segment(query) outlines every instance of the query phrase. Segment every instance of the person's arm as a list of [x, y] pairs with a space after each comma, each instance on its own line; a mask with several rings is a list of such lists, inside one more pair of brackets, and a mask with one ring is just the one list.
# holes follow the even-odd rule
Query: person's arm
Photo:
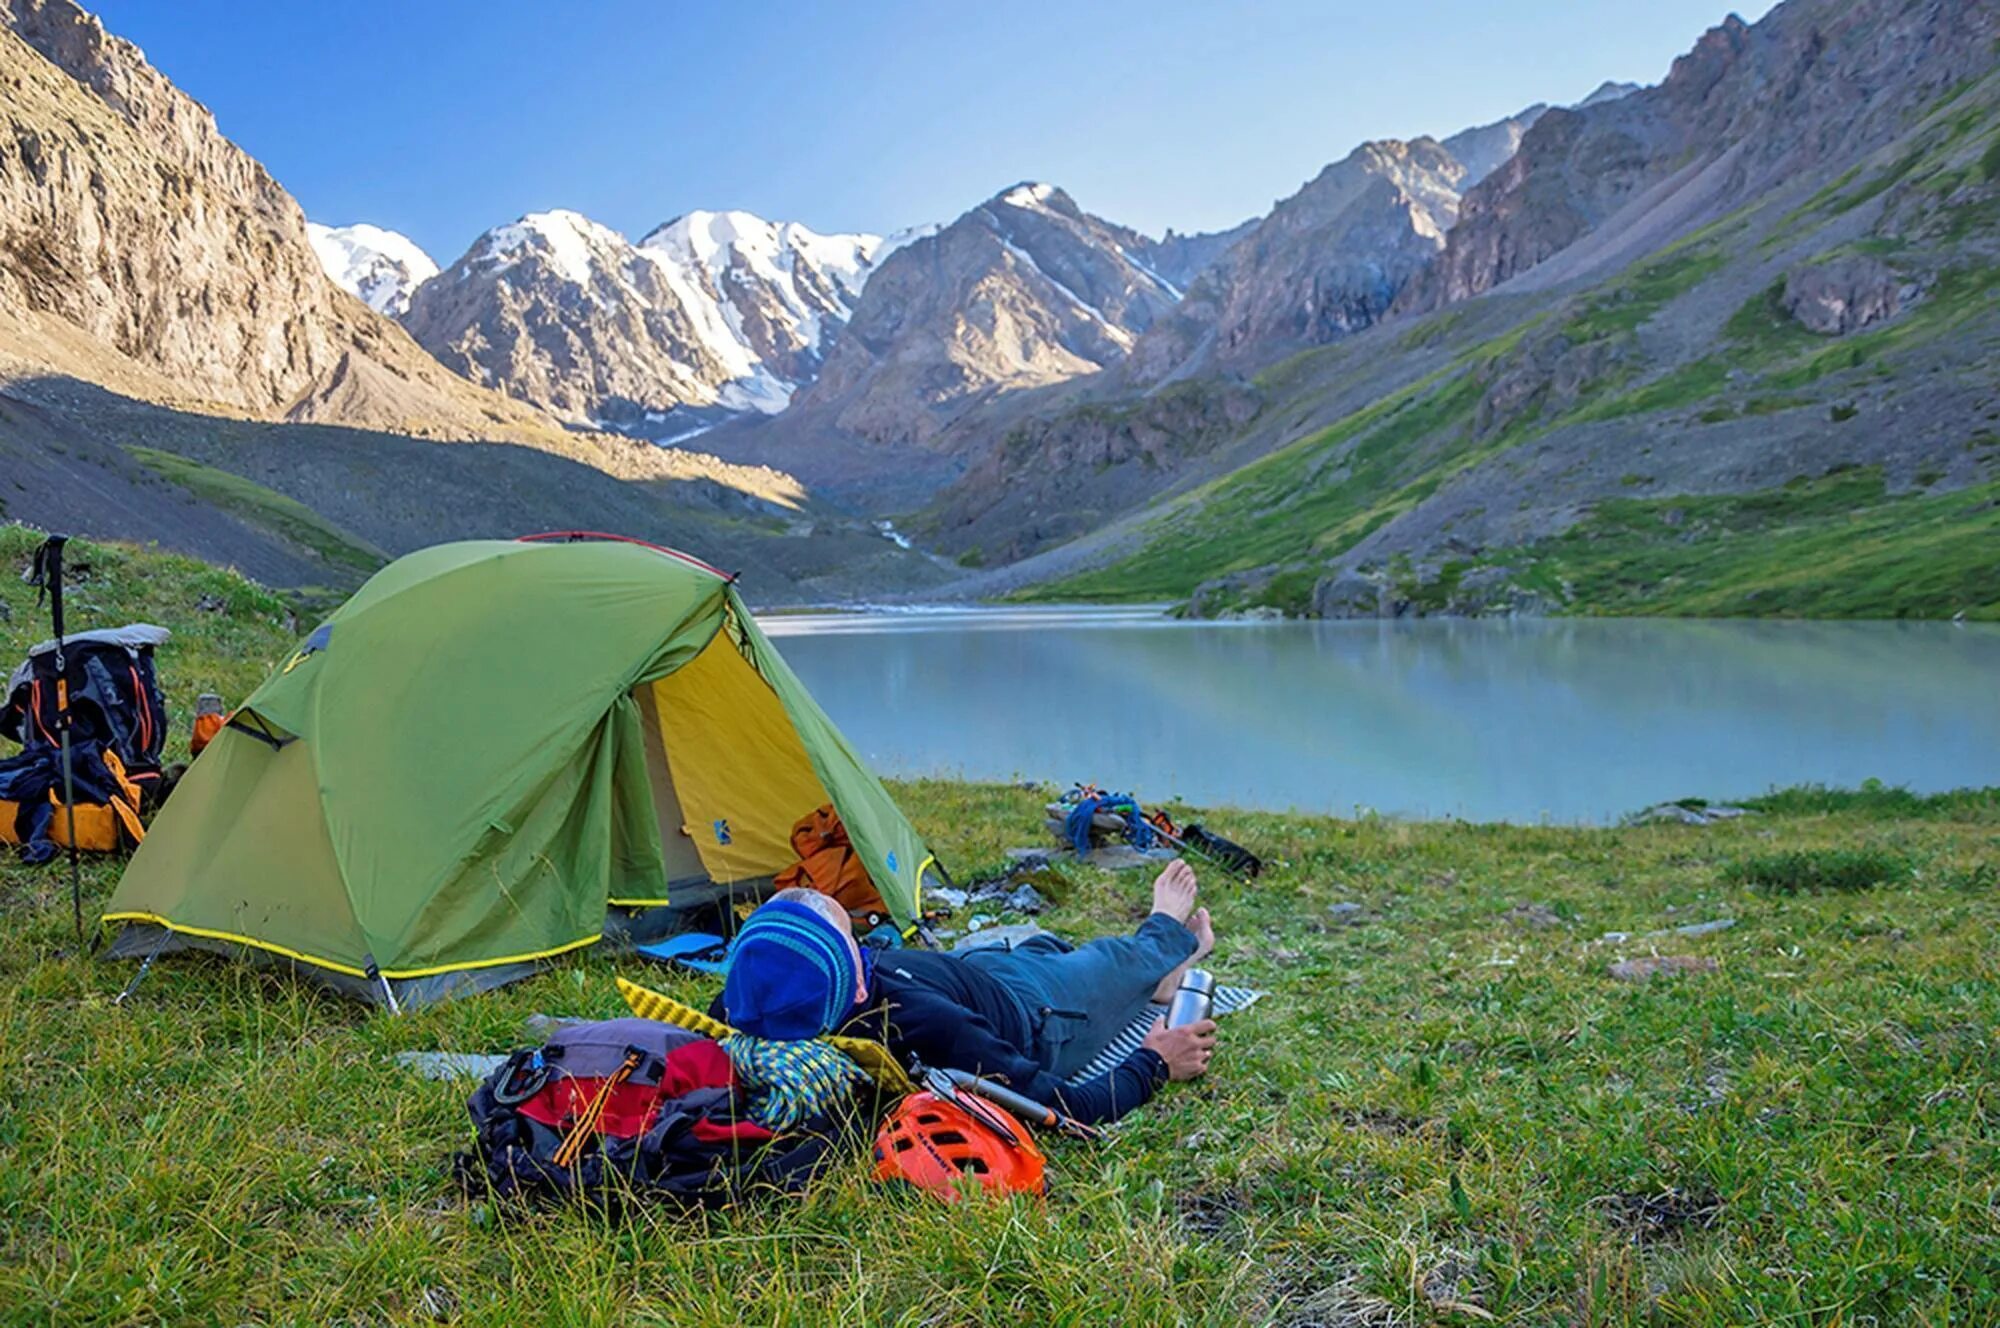
[[1212, 1056], [1217, 1026], [1212, 1019], [1169, 1030], [1161, 1019], [1131, 1056], [1107, 1073], [1078, 1085], [1068, 1085], [1045, 1073], [1039, 1077], [1054, 1084], [1056, 1104], [1087, 1125], [1114, 1120], [1148, 1101], [1167, 1081], [1193, 1078], [1205, 1073]]

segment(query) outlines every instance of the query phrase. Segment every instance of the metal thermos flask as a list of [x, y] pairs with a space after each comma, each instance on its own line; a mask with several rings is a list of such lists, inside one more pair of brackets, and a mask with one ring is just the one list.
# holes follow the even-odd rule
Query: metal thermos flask
[[1167, 1015], [1167, 1027], [1178, 1027], [1211, 1017], [1215, 979], [1211, 973], [1203, 969], [1191, 968], [1185, 973], [1172, 998]]

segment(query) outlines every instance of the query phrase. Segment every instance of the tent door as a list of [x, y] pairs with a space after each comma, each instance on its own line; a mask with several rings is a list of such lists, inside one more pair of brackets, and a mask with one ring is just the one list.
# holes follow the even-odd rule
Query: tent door
[[664, 869], [670, 892], [678, 898], [682, 887], [708, 884], [709, 874], [691, 838], [684, 832], [685, 818], [667, 759], [658, 714], [649, 684], [641, 684], [633, 693], [643, 720], [646, 757], [652, 796], [658, 821]]

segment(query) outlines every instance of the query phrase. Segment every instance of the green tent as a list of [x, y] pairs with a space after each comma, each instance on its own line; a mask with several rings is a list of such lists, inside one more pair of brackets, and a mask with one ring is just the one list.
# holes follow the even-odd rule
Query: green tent
[[631, 541], [464, 542], [404, 556], [372, 578], [252, 694], [174, 792], [124, 874], [104, 918], [125, 925], [113, 952], [132, 956], [194, 945], [288, 963], [365, 998], [401, 1006], [521, 977], [540, 960], [595, 943], [628, 911], [754, 891], [798, 857], [788, 839], [794, 822], [830, 802], [899, 926], [915, 925], [921, 885], [936, 863], [898, 808], [757, 627], [726, 574], [682, 554]]

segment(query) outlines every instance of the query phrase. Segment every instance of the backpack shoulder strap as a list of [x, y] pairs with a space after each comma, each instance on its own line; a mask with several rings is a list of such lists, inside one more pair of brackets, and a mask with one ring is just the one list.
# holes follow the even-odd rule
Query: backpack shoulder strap
[[[734, 1035], [737, 1031], [725, 1023], [669, 997], [621, 977], [617, 979], [618, 989], [630, 1008], [640, 1016], [666, 1022], [718, 1040]], [[870, 1039], [829, 1035], [822, 1040], [847, 1055], [880, 1087], [896, 1093], [914, 1092], [917, 1088], [906, 1071], [884, 1044]]]

